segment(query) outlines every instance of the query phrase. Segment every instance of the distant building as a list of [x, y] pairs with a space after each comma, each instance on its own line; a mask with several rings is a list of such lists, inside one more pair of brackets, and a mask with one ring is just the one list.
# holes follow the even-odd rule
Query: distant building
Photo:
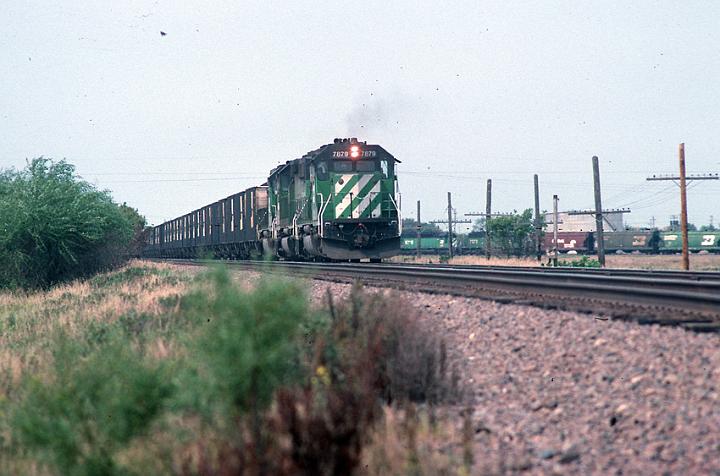
[[[558, 213], [559, 222], [558, 232], [596, 232], [596, 221], [594, 215], [570, 215], [565, 212]], [[625, 229], [623, 218], [624, 213], [610, 213], [604, 216], [604, 222], [603, 231], [621, 231]], [[553, 213], [545, 213], [546, 233], [550, 233], [554, 232]]]

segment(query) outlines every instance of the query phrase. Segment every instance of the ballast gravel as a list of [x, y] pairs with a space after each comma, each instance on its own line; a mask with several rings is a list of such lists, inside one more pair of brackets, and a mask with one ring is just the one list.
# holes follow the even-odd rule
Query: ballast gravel
[[[465, 382], [475, 430], [473, 471], [478, 474], [589, 474], [666, 475], [705, 474], [720, 475], [720, 335], [698, 334], [675, 328], [639, 325], [595, 316], [451, 296], [369, 288], [374, 292], [390, 292], [414, 308], [419, 318], [444, 337]], [[347, 295], [350, 285], [312, 281], [312, 299], [318, 303], [326, 301], [328, 287], [334, 296]]]

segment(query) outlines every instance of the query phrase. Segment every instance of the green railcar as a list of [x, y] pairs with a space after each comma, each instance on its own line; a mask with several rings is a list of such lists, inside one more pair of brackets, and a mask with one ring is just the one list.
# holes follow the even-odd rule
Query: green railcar
[[[688, 246], [689, 250], [695, 252], [703, 250], [711, 252], [720, 252], [720, 232], [701, 232], [693, 231], [688, 233]], [[679, 232], [664, 232], [660, 234], [662, 242], [661, 247], [662, 252], [682, 252], [682, 234]]]
[[[484, 236], [477, 236], [480, 234], [459, 234], [454, 236], [453, 243], [453, 249], [456, 254], [475, 254], [484, 253]], [[448, 248], [447, 239], [447, 235], [426, 236], [420, 237], [421, 253], [428, 254], [437, 254], [446, 253]], [[401, 238], [401, 250], [403, 254], [412, 254], [417, 253], [417, 236], [407, 235]]]
[[[436, 237], [421, 237], [420, 239], [421, 253], [434, 254], [447, 250], [447, 236], [440, 237], [434, 236]], [[417, 237], [405, 236], [401, 238], [401, 249], [404, 254], [411, 254], [417, 252]]]
[[[658, 240], [654, 236], [652, 231], [620, 231], [616, 232], [608, 232], [603, 234], [605, 252], [621, 251], [628, 252], [637, 251], [647, 253], [652, 252], [657, 249], [656, 245], [654, 249], [654, 244]], [[596, 241], [596, 233], [594, 237]]]

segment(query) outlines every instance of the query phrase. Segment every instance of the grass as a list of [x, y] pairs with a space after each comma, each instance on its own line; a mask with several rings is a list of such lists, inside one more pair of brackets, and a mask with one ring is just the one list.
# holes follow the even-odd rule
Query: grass
[[407, 263], [426, 263], [435, 264], [444, 263], [456, 265], [477, 265], [500, 266], [514, 266], [531, 267], [540, 266], [540, 262], [533, 258], [508, 258], [492, 257], [488, 260], [484, 256], [472, 255], [465, 255], [455, 256], [449, 260], [446, 256], [436, 255], [422, 255], [419, 259], [412, 255], [400, 255], [390, 259], [390, 262]]
[[[414, 263], [447, 263], [458, 265], [520, 266], [529, 267], [540, 266], [540, 262], [533, 258], [506, 258], [492, 257], [489, 261], [483, 256], [458, 256], [448, 260], [443, 260], [437, 255], [424, 255], [418, 261], [417, 257], [404, 255], [392, 258], [391, 262]], [[606, 266], [612, 268], [655, 269], [659, 270], [666, 269], [681, 269], [682, 264], [681, 256], [677, 255], [617, 254], [607, 254], [606, 259]], [[693, 253], [690, 257], [691, 269], [702, 271], [720, 271], [720, 255], [716, 254], [701, 255]], [[582, 255], [572, 255], [560, 254], [560, 260], [573, 262], [584, 259]], [[548, 257], [543, 257], [542, 263], [547, 265]], [[597, 259], [597, 255], [589, 255], [589, 259]]]
[[[467, 471], [469, 462], [453, 418], [437, 419], [435, 410], [462, 401], [459, 377], [448, 364], [444, 343], [417, 322], [409, 307], [391, 296], [371, 294], [356, 286], [346, 300], [329, 296], [321, 308], [312, 307], [302, 282], [264, 278], [238, 283], [223, 269], [201, 274], [193, 269], [155, 263], [135, 262], [118, 271], [36, 293], [0, 293], [0, 467], [3, 473], [36, 475], [55, 474], [350, 474], [434, 474], [441, 469], [449, 474]], [[396, 421], [403, 421], [403, 431], [393, 429]]]

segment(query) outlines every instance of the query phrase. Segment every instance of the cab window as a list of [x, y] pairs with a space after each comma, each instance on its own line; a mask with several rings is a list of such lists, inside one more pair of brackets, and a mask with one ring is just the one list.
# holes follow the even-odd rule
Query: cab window
[[380, 166], [382, 171], [385, 178], [389, 178], [392, 174], [391, 165], [388, 161], [387, 159], [384, 159], [380, 161]]
[[320, 162], [316, 162], [315, 167], [317, 178], [317, 179], [321, 181], [325, 181], [328, 180], [328, 172], [327, 163], [324, 161], [318, 161]]
[[350, 161], [333, 161], [333, 171], [342, 173], [345, 172], [352, 172], [352, 162]]
[[376, 165], [375, 161], [360, 161], [356, 163], [356, 171], [359, 172], [374, 172], [376, 169]]

